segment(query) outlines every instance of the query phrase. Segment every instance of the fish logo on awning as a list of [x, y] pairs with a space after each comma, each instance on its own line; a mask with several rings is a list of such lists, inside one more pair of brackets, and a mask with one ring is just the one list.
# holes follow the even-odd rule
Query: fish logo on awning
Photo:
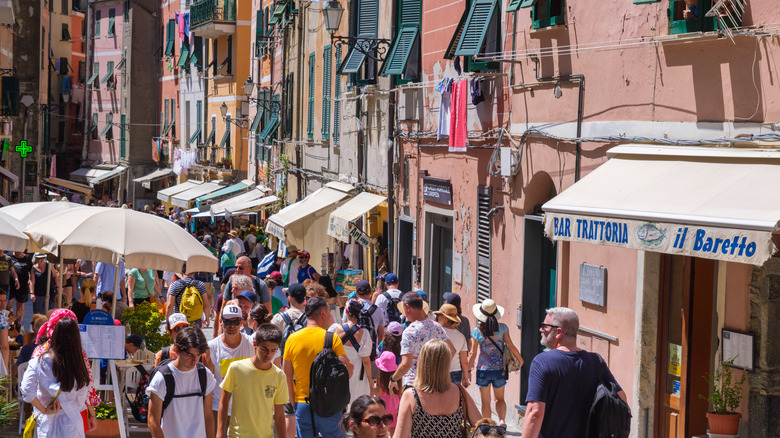
[[639, 242], [644, 246], [650, 248], [656, 248], [662, 246], [666, 241], [667, 237], [667, 233], [666, 229], [658, 224], [649, 222], [636, 229], [636, 236]]

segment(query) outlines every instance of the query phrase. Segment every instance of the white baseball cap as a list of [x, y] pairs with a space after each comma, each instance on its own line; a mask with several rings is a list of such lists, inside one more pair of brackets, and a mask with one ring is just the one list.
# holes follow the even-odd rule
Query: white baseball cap
[[223, 309], [222, 316], [225, 319], [242, 318], [243, 314], [239, 306], [235, 305], [228, 305]]
[[184, 314], [180, 313], [173, 313], [168, 319], [170, 329], [173, 329], [180, 325], [189, 326], [189, 323], [187, 318]]

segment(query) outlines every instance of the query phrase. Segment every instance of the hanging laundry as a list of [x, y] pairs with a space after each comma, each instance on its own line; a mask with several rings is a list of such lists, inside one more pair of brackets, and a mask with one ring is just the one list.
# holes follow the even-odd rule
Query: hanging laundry
[[454, 66], [454, 68], [456, 72], [459, 76], [462, 74], [462, 70], [461, 65], [460, 56], [456, 56], [458, 57], [455, 57]]
[[152, 139], [152, 159], [157, 163], [159, 163], [159, 150], [158, 141], [154, 139]]
[[437, 134], [437, 141], [441, 140], [441, 138], [449, 136], [450, 124], [451, 89], [453, 80], [450, 78], [444, 78], [437, 84], [436, 89], [437, 92], [441, 93], [441, 99], [439, 109], [439, 122]]
[[[184, 34], [185, 36], [187, 41], [189, 41], [190, 35], [190, 13], [188, 12], [183, 14], [184, 30]], [[184, 37], [183, 40], [185, 40]]]
[[449, 141], [449, 152], [465, 152], [467, 149], [467, 117], [468, 81], [464, 79], [453, 84], [452, 89], [450, 112]]
[[476, 105], [484, 101], [485, 99], [482, 89], [482, 84], [483, 78], [478, 77], [473, 79], [471, 85], [472, 99], [472, 104]]
[[186, 36], [185, 31], [185, 20], [184, 15], [186, 14], [178, 14], [177, 17], [178, 32], [180, 40], [184, 41]]

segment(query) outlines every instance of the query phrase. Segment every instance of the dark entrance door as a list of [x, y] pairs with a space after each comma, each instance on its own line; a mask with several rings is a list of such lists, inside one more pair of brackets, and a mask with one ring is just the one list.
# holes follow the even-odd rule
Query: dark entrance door
[[428, 296], [431, 309], [438, 309], [443, 301], [442, 295], [446, 292], [450, 292], [452, 287], [453, 232], [453, 221], [451, 217], [439, 215], [431, 215], [430, 226], [430, 258], [429, 285]]
[[398, 223], [398, 266], [396, 274], [399, 278], [399, 287], [401, 291], [406, 292], [411, 290], [412, 282], [414, 227], [414, 223], [408, 220], [400, 219]]

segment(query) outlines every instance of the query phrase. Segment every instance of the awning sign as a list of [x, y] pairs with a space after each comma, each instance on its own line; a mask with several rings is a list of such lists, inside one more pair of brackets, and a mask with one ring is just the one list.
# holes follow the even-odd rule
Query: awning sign
[[370, 245], [371, 241], [368, 235], [354, 225], [354, 224], [350, 224], [349, 234], [355, 241], [357, 243], [364, 247], [368, 247]]
[[771, 240], [771, 232], [722, 228], [610, 218], [547, 213], [544, 219], [546, 236], [554, 240], [558, 240], [590, 243], [634, 249], [728, 261], [747, 263], [760, 266], [777, 250]]

